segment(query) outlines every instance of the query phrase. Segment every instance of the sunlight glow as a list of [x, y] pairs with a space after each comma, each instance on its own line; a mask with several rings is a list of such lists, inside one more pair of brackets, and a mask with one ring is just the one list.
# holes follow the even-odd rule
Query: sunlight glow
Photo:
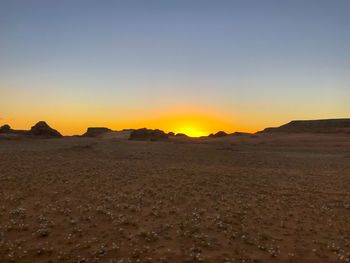
[[199, 127], [192, 125], [187, 125], [182, 127], [181, 127], [175, 130], [176, 133], [182, 133], [188, 135], [186, 136], [195, 137], [207, 136], [209, 132], [205, 131]]

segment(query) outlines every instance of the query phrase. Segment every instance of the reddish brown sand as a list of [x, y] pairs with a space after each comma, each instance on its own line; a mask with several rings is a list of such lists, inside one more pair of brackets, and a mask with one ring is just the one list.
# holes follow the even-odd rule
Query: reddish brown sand
[[175, 138], [165, 142], [130, 141], [120, 138], [8, 139], [0, 137], [0, 262], [105, 262], [109, 263], [146, 262], [341, 262], [350, 262], [350, 135], [266, 135], [262, 134], [254, 136], [192, 140]]

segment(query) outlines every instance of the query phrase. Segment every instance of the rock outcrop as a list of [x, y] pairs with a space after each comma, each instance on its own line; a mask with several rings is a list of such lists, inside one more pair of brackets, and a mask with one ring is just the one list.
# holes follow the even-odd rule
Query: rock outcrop
[[298, 120], [292, 121], [279, 127], [267, 128], [258, 133], [317, 133], [339, 133], [346, 132], [346, 133], [350, 132], [350, 119], [325, 119], [323, 120]]
[[26, 134], [34, 136], [53, 137], [62, 137], [62, 135], [56, 130], [52, 128], [44, 121], [39, 121], [38, 123], [31, 127], [31, 130]]
[[113, 131], [112, 130], [108, 128], [102, 127], [89, 127], [86, 132], [81, 136], [88, 137], [97, 137], [102, 134], [109, 132]]
[[0, 127], [0, 133], [12, 133], [13, 130], [11, 128], [8, 124], [6, 124]]
[[143, 128], [141, 129], [133, 130], [130, 134], [129, 140], [149, 140], [153, 141], [158, 140], [163, 140], [168, 138], [168, 133], [167, 135], [164, 131], [157, 129], [154, 130], [150, 129]]
[[207, 137], [215, 138], [224, 137], [228, 135], [227, 133], [223, 131], [220, 131], [214, 134], [211, 134]]
[[0, 134], [10, 134], [21, 135], [25, 135], [29, 132], [25, 130], [15, 130], [11, 128], [8, 124], [6, 124], [0, 127]]

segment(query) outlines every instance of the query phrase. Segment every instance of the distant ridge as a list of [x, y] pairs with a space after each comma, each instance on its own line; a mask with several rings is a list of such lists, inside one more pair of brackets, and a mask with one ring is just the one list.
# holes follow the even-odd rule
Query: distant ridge
[[[340, 118], [338, 119], [301, 120], [294, 120], [278, 127], [270, 127], [256, 133], [343, 133], [350, 134], [350, 118]], [[105, 127], [89, 127], [86, 132], [79, 137], [97, 137], [104, 136], [122, 138], [123, 136], [127, 136], [132, 140], [155, 140], [166, 139], [169, 137], [189, 137], [185, 134], [171, 132], [167, 133], [158, 129], [153, 130], [144, 128], [142, 129], [124, 129], [120, 131], [114, 131]], [[63, 137], [60, 132], [52, 128], [44, 121], [40, 121], [33, 126], [32, 126], [30, 130], [17, 130], [13, 129], [7, 124], [0, 126], [0, 135], [5, 136], [9, 134], [16, 135], [28, 135], [32, 137]], [[229, 136], [241, 136], [252, 135], [251, 133], [239, 132], [229, 133], [229, 134], [223, 131], [219, 131], [219, 132], [211, 134], [207, 136], [203, 136], [200, 138], [219, 138]]]
[[295, 120], [283, 125], [279, 127], [273, 127], [267, 128], [258, 133], [281, 133], [279, 132], [286, 133], [350, 133], [350, 118], [345, 118], [343, 119], [331, 119], [309, 120]]

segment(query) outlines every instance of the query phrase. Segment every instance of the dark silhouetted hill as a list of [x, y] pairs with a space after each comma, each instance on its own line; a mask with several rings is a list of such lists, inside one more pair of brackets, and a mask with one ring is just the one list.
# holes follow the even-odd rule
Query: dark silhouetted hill
[[6, 124], [0, 127], [0, 134], [12, 134], [25, 135], [29, 132], [26, 130], [15, 130], [10, 127], [10, 125]]
[[0, 127], [0, 133], [11, 133], [13, 131], [9, 125], [7, 124], [6, 124]]
[[317, 133], [350, 133], [350, 119], [324, 119], [322, 120], [298, 120], [292, 121], [279, 127], [267, 128], [258, 133]]
[[88, 137], [96, 137], [100, 135], [108, 132], [112, 132], [112, 130], [108, 128], [104, 127], [89, 127], [86, 132], [81, 136]]
[[150, 129], [143, 128], [141, 129], [133, 130], [130, 134], [129, 140], [150, 140], [152, 141], [166, 139], [168, 138], [168, 133], [167, 135], [164, 131], [157, 129], [154, 130]]
[[62, 135], [56, 130], [52, 128], [44, 121], [39, 121], [38, 123], [31, 127], [31, 130], [26, 134], [34, 136], [53, 137], [62, 137]]
[[224, 137], [228, 135], [227, 133], [223, 131], [220, 131], [214, 134], [213, 133], [208, 136], [208, 137], [215, 138]]

